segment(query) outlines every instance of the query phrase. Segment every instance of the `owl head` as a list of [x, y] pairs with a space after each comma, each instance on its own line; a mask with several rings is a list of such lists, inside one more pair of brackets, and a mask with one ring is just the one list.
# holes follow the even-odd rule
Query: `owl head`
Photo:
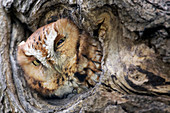
[[[76, 91], [89, 88], [88, 84], [94, 84], [99, 78], [99, 74], [95, 74], [101, 69], [100, 63], [102, 54], [100, 52], [101, 50], [100, 43], [92, 38], [85, 34], [80, 34], [78, 29], [74, 23], [67, 19], [60, 19], [60, 20], [44, 26], [35, 31], [26, 41], [22, 41], [18, 46], [17, 57], [18, 62], [25, 74], [25, 77], [29, 85], [34, 89], [35, 89], [43, 95], [51, 95], [53, 94], [58, 96], [62, 96], [65, 94], [73, 92], [76, 88]], [[93, 78], [94, 80], [88, 81]], [[97, 52], [100, 53], [97, 56]], [[91, 69], [91, 75], [90, 72]]]

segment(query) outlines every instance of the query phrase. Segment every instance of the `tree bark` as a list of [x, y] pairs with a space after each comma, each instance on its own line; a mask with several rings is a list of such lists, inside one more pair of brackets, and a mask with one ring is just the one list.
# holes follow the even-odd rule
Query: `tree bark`
[[[23, 113], [27, 112], [29, 113], [70, 112], [77, 112], [86, 113], [90, 112], [113, 113], [124, 113], [128, 112], [135, 113], [150, 113], [154, 112], [159, 113], [165, 113], [170, 112], [170, 32], [170, 2], [167, 0], [117, 0], [110, 1], [106, 0], [81, 0], [57, 0], [0, 0], [0, 71], [0, 112], [5, 113], [12, 112]], [[35, 30], [42, 26], [60, 19], [61, 18], [70, 18], [78, 27], [78, 28], [87, 33], [94, 38], [98, 38], [101, 42], [103, 49], [102, 70], [102, 74], [100, 78], [100, 82], [93, 88], [82, 94], [78, 94], [71, 98], [57, 99], [44, 98], [40, 96], [28, 86], [23, 75], [23, 71], [17, 63], [16, 56], [17, 47], [20, 42], [27, 39]]]

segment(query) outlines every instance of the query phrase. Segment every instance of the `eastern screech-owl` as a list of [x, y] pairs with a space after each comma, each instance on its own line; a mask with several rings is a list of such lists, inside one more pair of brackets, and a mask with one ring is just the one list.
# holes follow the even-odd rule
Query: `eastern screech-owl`
[[19, 64], [24, 71], [27, 82], [32, 88], [36, 90], [41, 94], [45, 96], [49, 96], [54, 95], [59, 97], [63, 97], [63, 96], [74, 92], [78, 93], [87, 89], [94, 86], [99, 80], [101, 69], [102, 49], [99, 41], [95, 39], [90, 37], [86, 33], [80, 34], [78, 29], [74, 23], [67, 19], [59, 19], [59, 20], [50, 24], [44, 26], [35, 31], [27, 40], [28, 41], [23, 41], [18, 45], [17, 58]]

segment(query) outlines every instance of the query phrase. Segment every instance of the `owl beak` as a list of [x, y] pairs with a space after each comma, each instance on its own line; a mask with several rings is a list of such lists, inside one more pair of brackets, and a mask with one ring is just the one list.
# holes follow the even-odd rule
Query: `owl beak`
[[48, 62], [48, 63], [52, 69], [56, 71], [56, 72], [61, 74], [62, 72], [62, 66], [58, 64], [54, 61], [52, 62]]
[[62, 72], [62, 67], [59, 65], [55, 64], [54, 67], [57, 72], [61, 74]]

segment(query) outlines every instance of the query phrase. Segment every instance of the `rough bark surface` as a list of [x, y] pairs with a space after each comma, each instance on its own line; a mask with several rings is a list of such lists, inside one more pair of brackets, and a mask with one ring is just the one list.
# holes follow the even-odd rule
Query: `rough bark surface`
[[[87, 112], [116, 113], [124, 113], [128, 112], [135, 113], [170, 113], [170, 0], [90, 0], [38, 0], [0, 0], [0, 112], [4, 113], [13, 112], [22, 113], [26, 112], [31, 113], [45, 112], [43, 113], [56, 112], [68, 113], [74, 112], [89, 113]], [[24, 74], [21, 68], [17, 65], [16, 56], [17, 46], [21, 41], [25, 39], [38, 28], [51, 22], [61, 18], [69, 18], [77, 25], [79, 29], [88, 33], [93, 37], [99, 38], [103, 47], [103, 51], [102, 68], [103, 72], [100, 78], [100, 82], [92, 89], [83, 94], [79, 94], [71, 98], [61, 99], [42, 98], [34, 91], [28, 87], [23, 75]]]

